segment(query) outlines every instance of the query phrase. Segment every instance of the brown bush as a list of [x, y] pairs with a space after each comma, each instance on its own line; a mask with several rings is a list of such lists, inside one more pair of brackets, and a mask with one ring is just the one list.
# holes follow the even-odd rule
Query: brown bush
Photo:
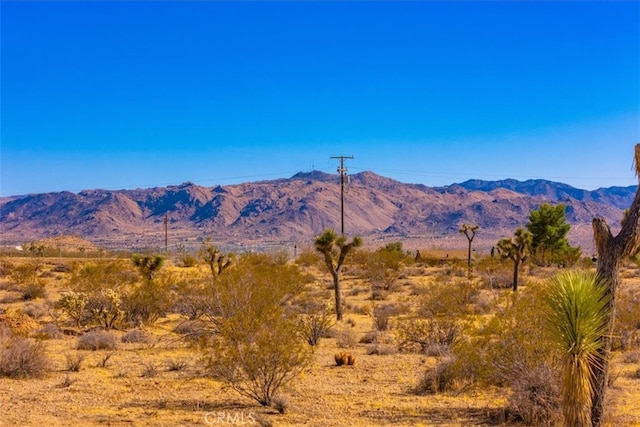
[[114, 350], [116, 347], [116, 340], [113, 334], [103, 330], [94, 330], [78, 337], [77, 343], [77, 349], [82, 350], [91, 350], [93, 351], [106, 349], [107, 350]]
[[539, 364], [533, 367], [522, 364], [515, 364], [507, 374], [506, 380], [510, 384], [512, 392], [509, 398], [508, 406], [509, 412], [515, 416], [516, 420], [521, 421], [528, 425], [541, 426], [548, 426], [557, 425], [561, 418], [561, 407], [560, 388], [558, 370], [546, 364]]
[[38, 341], [18, 337], [9, 339], [7, 343], [0, 341], [0, 376], [4, 376], [12, 378], [23, 378], [42, 377], [49, 370], [50, 362], [46, 355], [45, 347], [43, 343]]
[[36, 330], [39, 326], [37, 322], [27, 315], [14, 310], [7, 310], [3, 313], [0, 313], [0, 324], [4, 325], [15, 335], [22, 336], [26, 336], [30, 335], [32, 331]]
[[453, 368], [455, 362], [455, 358], [450, 356], [442, 358], [433, 368], [426, 371], [420, 379], [419, 382], [412, 391], [415, 394], [423, 395], [426, 394], [437, 394], [448, 390], [452, 385], [456, 376]]
[[144, 330], [137, 328], [125, 333], [121, 338], [122, 343], [144, 343], [148, 342], [150, 338], [148, 334]]

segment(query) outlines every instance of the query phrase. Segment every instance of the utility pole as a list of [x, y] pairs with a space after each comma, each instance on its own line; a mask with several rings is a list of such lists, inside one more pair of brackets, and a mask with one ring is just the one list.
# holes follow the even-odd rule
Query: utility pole
[[344, 235], [344, 187], [347, 170], [344, 166], [344, 159], [354, 159], [354, 156], [332, 156], [331, 159], [340, 159], [340, 166], [337, 170], [340, 175], [341, 179], [341, 234]]

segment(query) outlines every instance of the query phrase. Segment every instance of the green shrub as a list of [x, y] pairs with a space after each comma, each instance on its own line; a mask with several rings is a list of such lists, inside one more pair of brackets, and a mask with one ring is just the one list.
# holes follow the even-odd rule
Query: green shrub
[[230, 268], [220, 275], [213, 290], [213, 302], [218, 317], [214, 320], [217, 334], [204, 344], [209, 370], [213, 377], [224, 382], [239, 393], [256, 401], [262, 405], [269, 406], [281, 387], [296, 378], [309, 364], [312, 354], [306, 341], [299, 333], [299, 322], [290, 304], [303, 289], [305, 278], [296, 265], [288, 264], [267, 255], [248, 254], [237, 260], [237, 268]]
[[79, 327], [87, 321], [91, 314], [86, 310], [89, 299], [85, 292], [66, 291], [61, 293], [60, 299], [56, 302], [55, 307], [63, 312], [67, 316], [75, 322], [77, 327]]
[[508, 385], [509, 372], [524, 366], [533, 368], [541, 364], [552, 366], [558, 362], [541, 309], [546, 287], [541, 283], [540, 286], [523, 289], [516, 293], [509, 291], [496, 301], [496, 310], [493, 315], [477, 318], [475, 322], [463, 323], [464, 327], [452, 346], [452, 351], [456, 358], [457, 375], [462, 378], [469, 378], [482, 384]]
[[444, 277], [440, 277], [438, 281], [429, 287], [429, 291], [420, 298], [419, 303], [418, 315], [427, 318], [436, 317], [463, 318], [474, 311], [472, 305], [479, 291], [473, 283], [465, 279], [461, 279]]
[[134, 285], [132, 290], [123, 294], [122, 299], [122, 308], [126, 321], [135, 324], [149, 324], [154, 322], [159, 318], [165, 316], [175, 301], [174, 293], [171, 288], [173, 280], [171, 275], [167, 273], [145, 273], [152, 274], [151, 279], [145, 280], [141, 283]]

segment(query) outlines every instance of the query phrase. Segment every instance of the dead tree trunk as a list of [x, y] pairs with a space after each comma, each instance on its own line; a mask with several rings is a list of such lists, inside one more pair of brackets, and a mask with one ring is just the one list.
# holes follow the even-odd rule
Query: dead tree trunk
[[[627, 257], [635, 255], [640, 248], [640, 186], [639, 186], [627, 217], [623, 224], [621, 231], [614, 238], [604, 218], [595, 218], [592, 223], [598, 259], [597, 270], [599, 279], [606, 281], [608, 294], [610, 295], [607, 333], [603, 336], [603, 347], [599, 355], [598, 360], [593, 366], [595, 374], [594, 387], [592, 398], [591, 421], [593, 427], [601, 427], [609, 368], [609, 362], [612, 344], [612, 337], [615, 315], [617, 290], [619, 282], [619, 268], [622, 261]], [[634, 157], [636, 174], [640, 179], [640, 143], [635, 148], [635, 155]]]

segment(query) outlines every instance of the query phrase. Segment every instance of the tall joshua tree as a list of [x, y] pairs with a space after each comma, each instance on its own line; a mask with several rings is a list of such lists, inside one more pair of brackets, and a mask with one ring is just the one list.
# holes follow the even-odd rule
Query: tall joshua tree
[[324, 261], [333, 279], [333, 283], [335, 296], [335, 307], [337, 320], [342, 320], [343, 316], [342, 310], [341, 299], [340, 271], [349, 252], [363, 243], [361, 237], [355, 237], [348, 244], [344, 235], [337, 236], [334, 230], [328, 229], [315, 238], [314, 245], [316, 250], [324, 255]]
[[530, 232], [519, 227], [515, 232], [513, 238], [503, 238], [498, 242], [497, 247], [500, 252], [502, 257], [511, 259], [514, 263], [514, 267], [512, 287], [513, 291], [517, 291], [518, 284], [519, 268], [522, 262], [525, 261], [530, 251], [532, 236]]
[[468, 277], [471, 278], [472, 269], [471, 258], [472, 246], [472, 242], [474, 238], [479, 227], [479, 225], [472, 226], [465, 223], [460, 227], [459, 232], [464, 234], [468, 241], [468, 254], [467, 258], [468, 270]]
[[[597, 272], [599, 279], [607, 283], [608, 305], [607, 332], [602, 338], [603, 344], [594, 367], [596, 371], [596, 378], [593, 393], [591, 416], [592, 426], [599, 427], [602, 423], [602, 419], [607, 382], [608, 371], [616, 306], [616, 296], [619, 279], [619, 270], [621, 261], [628, 257], [633, 256], [640, 250], [640, 187], [639, 185], [635, 197], [622, 223], [622, 228], [617, 235], [613, 236], [609, 227], [605, 220], [599, 217], [592, 220], [596, 249], [598, 256]], [[636, 144], [634, 158], [635, 173], [640, 178], [640, 144]]]

